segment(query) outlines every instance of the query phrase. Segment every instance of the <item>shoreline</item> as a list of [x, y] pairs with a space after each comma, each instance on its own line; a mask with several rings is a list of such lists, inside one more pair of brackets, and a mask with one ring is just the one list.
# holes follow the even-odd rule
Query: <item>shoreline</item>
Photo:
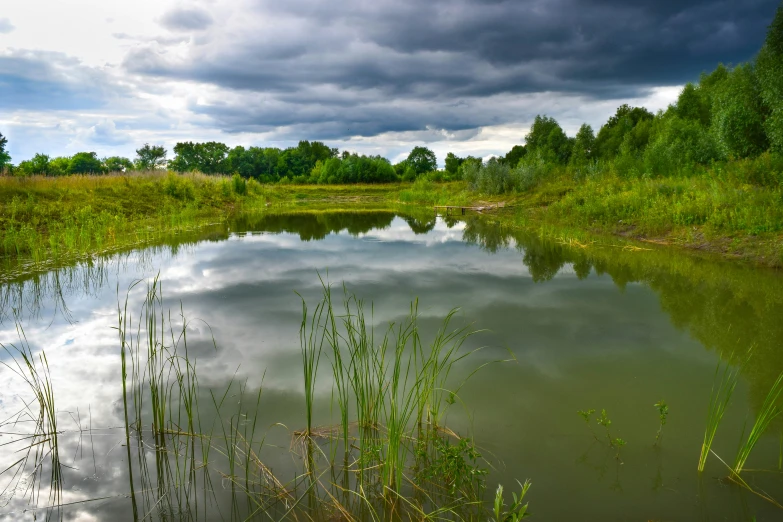
[[556, 182], [539, 186], [525, 193], [488, 196], [470, 191], [464, 182], [433, 183], [427, 182], [363, 185], [262, 185], [253, 181], [245, 182], [238, 190], [228, 177], [193, 174], [146, 173], [120, 176], [68, 176], [60, 178], [0, 178], [0, 261], [6, 268], [23, 263], [35, 265], [56, 263], [61, 259], [82, 258], [155, 243], [167, 236], [196, 231], [243, 216], [270, 212], [387, 210], [437, 214], [436, 206], [447, 205], [477, 207], [501, 204], [500, 209], [483, 212], [468, 211], [466, 215], [479, 215], [520, 230], [536, 231], [554, 238], [565, 235], [580, 242], [603, 240], [620, 241], [641, 247], [670, 248], [691, 255], [697, 254], [765, 268], [783, 268], [783, 234], [774, 232], [750, 233], [716, 230], [706, 225], [686, 225], [650, 226], [644, 214], [610, 224], [606, 219], [585, 223], [584, 217], [568, 212], [569, 201], [581, 187], [558, 187]]

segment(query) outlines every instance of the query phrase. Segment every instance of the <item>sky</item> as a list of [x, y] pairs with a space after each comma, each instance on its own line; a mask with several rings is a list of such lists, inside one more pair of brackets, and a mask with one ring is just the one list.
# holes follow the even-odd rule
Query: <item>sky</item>
[[675, 101], [681, 86], [721, 63], [734, 64], [751, 59], [760, 47], [779, 0], [708, 1], [696, 0], [345, 0], [338, 2], [307, 0], [67, 0], [0, 0], [0, 126], [15, 164], [41, 151], [53, 156], [85, 151], [132, 157], [142, 143], [164, 144], [170, 152], [177, 141], [221, 141], [229, 145], [290, 147], [302, 139], [322, 141], [335, 148], [401, 160], [417, 144], [433, 149], [442, 165], [446, 152], [484, 157], [503, 154], [521, 142], [536, 114], [552, 115], [571, 136], [584, 121], [597, 130], [622, 102], [658, 110]]

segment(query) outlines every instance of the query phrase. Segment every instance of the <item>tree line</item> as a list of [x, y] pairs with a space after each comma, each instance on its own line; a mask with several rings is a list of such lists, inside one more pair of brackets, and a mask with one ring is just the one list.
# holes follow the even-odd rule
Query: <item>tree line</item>
[[284, 149], [269, 147], [231, 147], [219, 142], [180, 142], [175, 145], [173, 159], [167, 160], [168, 152], [163, 146], [146, 144], [137, 150], [134, 160], [117, 156], [99, 159], [95, 152], [81, 152], [69, 157], [52, 157], [41, 153], [13, 167], [5, 148], [8, 141], [0, 133], [0, 169], [16, 175], [42, 175], [97, 174], [152, 170], [165, 168], [175, 172], [198, 172], [209, 175], [237, 174], [242, 177], [268, 183], [276, 182], [307, 183], [382, 183], [403, 180], [411, 181], [422, 175], [437, 170], [436, 155], [427, 147], [414, 147], [406, 159], [394, 165], [386, 158], [379, 156], [366, 156], [331, 148], [319, 141], [300, 141], [297, 146]]

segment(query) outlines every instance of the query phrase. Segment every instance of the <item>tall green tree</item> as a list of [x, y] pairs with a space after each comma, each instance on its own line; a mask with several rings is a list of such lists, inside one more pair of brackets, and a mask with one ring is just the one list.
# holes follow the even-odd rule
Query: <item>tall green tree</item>
[[229, 147], [223, 143], [215, 142], [196, 143], [190, 142], [180, 142], [175, 145], [174, 150], [175, 156], [173, 160], [169, 162], [168, 167], [174, 171], [183, 172], [191, 172], [195, 171], [207, 174], [215, 174], [228, 173], [227, 168], [226, 159], [229, 152]]
[[702, 90], [696, 85], [692, 83], [688, 83], [683, 89], [678, 97], [675, 109], [678, 116], [683, 119], [696, 121], [705, 126], [709, 125], [711, 117], [710, 106], [710, 101]]
[[103, 158], [103, 167], [106, 172], [125, 172], [133, 170], [133, 163], [130, 159], [122, 157], [116, 156], [111, 157]]
[[98, 158], [96, 152], [80, 152], [72, 156], [70, 162], [68, 169], [68, 174], [99, 174], [103, 173], [103, 164]]
[[521, 159], [525, 156], [527, 152], [527, 148], [523, 145], [515, 145], [503, 158], [503, 162], [513, 168], [517, 167]]
[[783, 153], [783, 3], [781, 3], [768, 30], [765, 42], [756, 60], [756, 68], [760, 89], [760, 95], [769, 112], [764, 125], [766, 133], [772, 149]]
[[7, 143], [7, 139], [0, 132], [0, 172], [5, 168], [5, 166], [10, 164], [11, 158], [10, 154], [6, 150]]
[[147, 143], [139, 149], [136, 150], [137, 157], [135, 161], [135, 165], [138, 170], [153, 170], [165, 167], [167, 151], [163, 146], [152, 146]]
[[535, 153], [547, 161], [555, 163], [566, 164], [570, 156], [572, 144], [561, 127], [555, 119], [544, 115], [537, 115], [529, 132], [525, 137], [528, 154]]
[[71, 162], [71, 157], [56, 157], [48, 161], [47, 174], [51, 176], [59, 176], [68, 174]]
[[570, 163], [576, 166], [585, 165], [593, 159], [595, 150], [595, 143], [596, 139], [592, 127], [587, 124], [583, 124], [577, 133], [574, 140], [572, 152], [570, 159]]
[[453, 153], [449, 152], [446, 156], [445, 161], [445, 169], [449, 174], [453, 175], [457, 174], [460, 166], [464, 160]]
[[45, 175], [50, 173], [50, 158], [47, 154], [37, 153], [34, 157], [29, 160], [23, 161], [19, 163], [18, 168], [21, 173], [25, 175]]
[[408, 165], [413, 168], [417, 175], [433, 171], [437, 169], [437, 160], [434, 152], [428, 148], [422, 146], [418, 146], [413, 148], [406, 160]]
[[712, 112], [712, 128], [724, 153], [732, 157], [745, 157], [757, 155], [766, 150], [769, 144], [764, 126], [767, 110], [761, 98], [759, 82], [752, 64], [742, 64], [731, 70], [727, 78], [716, 87]]
[[634, 107], [624, 104], [618, 108], [615, 114], [602, 126], [597, 135], [595, 145], [598, 157], [609, 159], [613, 158], [618, 154], [627, 134], [633, 131], [636, 126], [645, 121], [649, 121], [653, 119], [654, 115], [646, 109], [642, 107]]

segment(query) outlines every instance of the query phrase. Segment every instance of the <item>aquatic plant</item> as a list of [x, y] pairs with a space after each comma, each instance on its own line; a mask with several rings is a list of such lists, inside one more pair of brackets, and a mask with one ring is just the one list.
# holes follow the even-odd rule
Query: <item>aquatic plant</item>
[[50, 470], [49, 478], [47, 519], [51, 516], [52, 510], [60, 506], [62, 499], [63, 486], [59, 442], [60, 431], [58, 427], [55, 397], [48, 361], [43, 351], [35, 357], [22, 327], [17, 322], [17, 333], [19, 337], [19, 345], [5, 345], [0, 342], [0, 347], [9, 356], [7, 360], [0, 360], [0, 364], [25, 382], [33, 396], [33, 400], [25, 404], [25, 407], [8, 419], [4, 419], [0, 426], [23, 424], [31, 421], [33, 428], [29, 434], [3, 444], [5, 446], [13, 443], [26, 445], [16, 449], [22, 457], [5, 469], [0, 474], [13, 473], [6, 488], [0, 494], [0, 499], [9, 491], [18, 490], [29, 496], [30, 501], [33, 505], [37, 504], [43, 483], [42, 476], [45, 462], [48, 462]]
[[503, 486], [499, 484], [495, 496], [493, 508], [494, 517], [492, 522], [518, 522], [531, 514], [527, 512], [528, 507], [528, 503], [523, 504], [524, 499], [532, 483], [528, 480], [523, 484], [518, 482], [521, 489], [519, 495], [512, 493], [513, 501], [509, 507], [505, 509]]
[[721, 373], [721, 361], [719, 361], [716, 367], [710, 397], [705, 430], [697, 470], [702, 472], [711, 449], [715, 435], [724, 415], [739, 378], [741, 367], [731, 368], [730, 363], [726, 363]]
[[747, 439], [741, 444], [736, 457], [733, 468], [733, 473], [739, 475], [742, 471], [749, 456], [758, 441], [767, 429], [774, 418], [778, 416], [781, 410], [778, 405], [778, 400], [783, 390], [783, 373], [781, 373], [773, 384], [766, 396], [763, 404], [752, 427]]
[[590, 409], [586, 410], [580, 410], [576, 412], [585, 422], [588, 428], [593, 436], [596, 440], [596, 441], [600, 441], [597, 435], [593, 429], [591, 423], [591, 416], [595, 413], [595, 409]]
[[656, 440], [654, 445], [658, 445], [662, 436], [662, 431], [663, 427], [666, 423], [669, 411], [668, 406], [665, 401], [662, 399], [653, 405], [658, 410], [660, 424], [656, 436]]
[[596, 423], [604, 427], [608, 441], [610, 446], [614, 446], [614, 439], [611, 435], [609, 427], [613, 422], [608, 418], [606, 410], [602, 408], [600, 416], [596, 419]]
[[324, 335], [319, 338], [317, 329], [320, 324], [325, 307], [323, 303], [319, 303], [311, 317], [308, 332], [308, 310], [304, 298], [302, 298], [302, 322], [300, 328], [300, 343], [302, 355], [303, 378], [304, 382], [307, 426], [306, 436], [312, 434], [312, 413], [314, 397], [314, 387], [317, 376], [318, 367], [324, 342]]

